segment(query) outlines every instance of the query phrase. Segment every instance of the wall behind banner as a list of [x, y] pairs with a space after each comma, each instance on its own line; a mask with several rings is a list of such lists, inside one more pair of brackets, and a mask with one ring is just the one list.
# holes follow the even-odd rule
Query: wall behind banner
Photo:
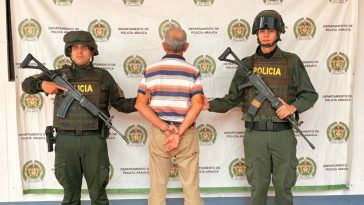
[[[23, 167], [23, 163], [30, 160], [18, 159], [18, 149], [17, 144], [19, 138], [21, 150], [23, 149], [22, 139], [15, 136], [18, 136], [15, 125], [16, 121], [15, 119], [16, 117], [15, 113], [17, 112], [20, 114], [17, 116], [19, 121], [23, 120], [23, 118], [27, 118], [27, 115], [33, 115], [34, 113], [30, 114], [24, 113], [20, 113], [24, 111], [16, 110], [14, 106], [18, 101], [19, 103], [20, 96], [18, 96], [19, 100], [15, 100], [16, 96], [15, 89], [19, 90], [19, 85], [17, 82], [15, 85], [11, 83], [4, 83], [3, 88], [7, 88], [4, 90], [9, 90], [14, 92], [6, 92], [6, 96], [4, 91], [3, 95], [5, 96], [5, 101], [1, 103], [1, 107], [4, 111], [8, 111], [6, 114], [5, 122], [0, 124], [0, 126], [4, 126], [2, 130], [7, 130], [7, 138], [1, 138], [2, 142], [5, 142], [0, 144], [9, 144], [9, 146], [1, 147], [5, 153], [9, 153], [8, 157], [4, 158], [4, 163], [8, 164], [8, 170], [0, 170], [5, 173], [1, 176], [11, 176], [6, 172], [11, 173], [16, 173], [17, 176], [9, 178], [8, 183], [8, 187], [1, 187], [1, 189], [4, 189], [4, 192], [0, 192], [1, 193], [9, 193], [5, 196], [4, 200], [8, 199], [13, 201], [14, 200], [20, 200], [18, 199], [26, 200], [48, 200], [44, 198], [45, 197], [40, 197], [31, 195], [22, 197], [21, 195], [23, 188], [21, 186], [22, 180], [24, 184], [29, 182], [24, 182], [24, 178], [22, 178], [21, 174]], [[242, 56], [246, 55], [250, 53], [254, 50], [255, 44], [255, 38], [251, 36], [247, 40], [243, 41], [230, 41], [227, 32], [223, 31], [228, 29], [226, 28], [219, 28], [218, 31], [219, 35], [215, 36], [218, 40], [216, 41], [222, 44], [221, 45], [205, 46], [207, 50], [201, 48], [191, 49], [187, 55], [187, 59], [191, 59], [190, 62], [193, 63], [193, 59], [201, 55], [207, 55], [212, 56], [215, 60], [216, 66], [216, 70], [213, 76], [205, 76], [204, 80], [206, 85], [206, 94], [210, 97], [221, 96], [226, 90], [228, 85], [217, 84], [216, 81], [223, 82], [215, 79], [227, 79], [224, 81], [230, 81], [231, 78], [234, 71], [230, 71], [229, 65], [224, 65], [216, 61], [217, 57], [223, 50], [226, 46], [232, 46], [234, 50]], [[312, 65], [307, 68], [311, 76], [314, 80], [313, 81], [315, 85], [319, 84], [324, 86], [318, 86], [318, 89], [326, 91], [325, 89], [322, 89], [322, 87], [326, 88], [325, 85], [328, 86], [322, 81], [322, 76], [328, 76], [330, 77], [328, 81], [333, 80], [337, 80], [341, 74], [333, 75], [328, 75], [328, 69], [326, 66], [326, 60], [330, 53], [323, 53], [321, 49], [315, 53], [311, 51], [318, 50], [313, 48], [309, 49], [306, 49], [306, 47], [311, 47], [303, 44], [308, 44], [314, 40], [309, 41], [307, 40], [302, 43], [298, 43], [293, 34], [293, 30], [288, 29], [288, 33], [282, 38], [284, 38], [282, 43], [280, 43], [281, 47], [287, 50], [290, 50], [297, 53], [304, 61], [306, 61], [306, 65]], [[360, 126], [355, 126], [355, 119], [360, 116], [356, 110], [356, 109], [360, 109], [359, 106], [355, 106], [356, 100], [354, 97], [354, 108], [353, 106], [354, 112], [354, 122], [350, 133], [350, 139], [353, 140], [349, 142], [354, 142], [352, 145], [352, 149], [350, 149], [349, 158], [356, 165], [350, 170], [351, 174], [352, 180], [348, 181], [350, 185], [351, 191], [345, 192], [347, 191], [330, 191], [329, 194], [338, 193], [344, 193], [342, 194], [349, 193], [349, 194], [362, 193], [360, 187], [360, 183], [356, 184], [357, 181], [363, 180], [364, 177], [357, 173], [364, 173], [359, 171], [364, 169], [361, 165], [362, 160], [355, 156], [362, 156], [362, 152], [360, 150], [356, 145], [361, 142], [359, 138], [354, 136], [360, 136], [360, 134], [354, 135], [361, 132], [356, 132], [355, 128], [356, 129], [360, 130]], [[112, 56], [112, 49], [108, 48], [109, 47], [105, 47], [100, 49], [101, 53], [100, 57], [96, 57], [97, 61], [96, 62], [101, 66], [105, 66], [105, 68], [110, 70], [115, 73], [114, 76], [120, 76], [120, 72], [124, 78], [118, 79], [119, 82], [127, 93], [128, 96], [133, 96], [132, 90], [137, 86], [139, 80], [135, 79], [132, 77], [128, 78], [122, 71], [123, 67], [123, 63], [121, 59], [126, 59], [131, 55], [127, 54], [122, 58], [121, 56], [119, 60], [110, 60], [111, 63], [108, 63], [107, 57], [108, 56]], [[21, 41], [19, 45], [23, 44], [19, 50], [15, 52], [18, 57], [15, 62], [19, 63], [27, 52], [40, 52], [36, 55], [42, 62], [45, 61], [47, 66], [52, 67], [53, 59], [49, 53], [44, 53], [49, 49], [43, 48], [37, 48], [35, 41], [27, 42]], [[155, 36], [159, 37], [158, 32], [152, 29], [148, 29], [148, 32], [153, 33], [150, 35], [154, 37], [146, 38], [146, 41], [150, 40], [155, 46], [150, 47], [144, 46], [145, 47], [134, 46], [134, 48], [141, 53], [145, 50], [148, 54], [142, 55], [142, 57], [147, 56], [152, 56], [149, 60], [145, 60], [148, 64], [159, 59], [160, 58], [161, 50], [159, 45], [161, 40], [155, 37]], [[195, 22], [191, 20], [193, 26], [194, 25], [200, 26], [200, 28], [196, 28], [191, 26], [190, 27], [185, 23], [181, 23], [183, 28], [188, 29], [188, 35], [191, 36], [190, 40], [192, 48], [195, 44], [199, 48], [204, 41], [199, 39], [203, 38], [207, 38], [205, 35], [209, 36], [214, 34], [196, 34], [200, 32], [193, 33], [192, 31], [197, 30], [204, 30], [201, 25], [197, 21]], [[344, 39], [344, 41], [348, 40], [349, 43], [344, 44], [349, 47], [344, 46], [349, 52], [351, 57], [350, 57], [350, 67], [347, 73], [353, 72], [354, 68], [356, 51], [352, 45], [357, 41], [353, 33], [356, 33], [351, 31], [351, 35], [347, 36], [348, 39]], [[237, 18], [246, 18], [246, 21], [250, 24], [255, 15], [259, 10], [267, 8], [272, 8], [276, 9], [280, 11], [279, 7], [278, 5], [270, 6], [265, 5], [262, 3], [261, 8], [256, 8], [249, 14], [245, 14], [241, 17], [238, 15], [233, 15], [232, 21]], [[231, 129], [240, 133], [238, 121], [235, 119], [238, 118], [239, 113], [238, 111], [234, 111], [223, 116], [227, 123], [235, 123], [236, 128]], [[191, 7], [195, 9], [199, 8], [199, 12], [203, 12], [210, 13], [206, 10], [213, 9], [217, 6], [217, 7], [224, 8], [221, 2], [215, 1], [213, 5], [209, 7], [194, 7], [194, 3], [191, 1]], [[320, 137], [324, 139], [323, 141], [318, 141], [314, 138], [312, 138], [314, 142], [319, 144], [323, 143], [327, 145], [325, 140], [327, 140], [326, 133], [326, 129], [321, 129]], [[59, 43], [54, 50], [57, 51], [50, 51], [51, 53], [53, 52], [55, 56], [62, 53], [62, 44], [61, 40], [58, 40]], [[328, 25], [335, 25], [335, 23], [329, 24], [318, 24], [316, 20], [315, 22], [318, 29], [316, 29], [321, 31], [315, 31], [318, 32], [314, 35], [318, 36], [320, 32], [322, 32], [324, 25], [328, 28]], [[138, 44], [139, 37], [134, 39], [132, 38], [128, 40], [124, 40], [120, 45], [129, 44]], [[123, 3], [121, 1], [116, 3], [130, 10], [135, 11], [138, 9], [142, 9], [143, 7], [148, 5], [147, 0], [142, 7], [129, 7], [123, 6]], [[121, 195], [112, 195], [111, 197], [115, 198], [132, 197], [141, 198], [146, 196], [142, 194], [140, 195], [127, 195], [129, 196]], [[55, 26], [44, 26], [43, 30], [42, 32], [50, 34], [55, 28]], [[312, 60], [306, 60], [308, 59], [316, 59], [316, 57], [306, 57], [311, 56], [324, 56], [323, 60], [319, 60], [319, 63], [311, 62]], [[123, 30], [129, 30], [131, 31], [133, 27], [124, 26], [120, 26], [116, 29], [120, 31], [120, 35]], [[315, 119], [323, 119], [318, 116], [319, 109], [315, 107], [315, 112], [311, 111], [310, 115], [317, 115], [317, 117], [312, 117]], [[137, 122], [148, 128], [148, 124], [140, 120], [137, 114], [135, 117]], [[356, 86], [356, 83], [360, 83], [360, 79], [359, 81], [354, 80], [354, 96], [359, 96], [360, 97], [360, 93], [355, 93], [355, 88], [360, 86]], [[122, 141], [112, 144], [117, 144], [117, 146], [110, 148], [115, 150], [120, 149], [118, 145], [123, 146], [123, 142]], [[134, 147], [130, 148], [125, 146], [126, 147], [122, 147], [123, 150], [128, 149], [135, 151], [140, 151], [138, 147]], [[56, 36], [58, 38], [63, 36], [56, 31], [47, 38], [51, 39], [52, 35]], [[36, 123], [36, 126], [40, 129], [33, 133], [39, 132], [43, 129], [44, 125], [40, 123], [40, 124]], [[44, 147], [43, 141], [31, 140], [32, 141], [36, 141], [35, 144], [39, 144], [39, 147], [42, 148]], [[320, 74], [317, 74], [311, 70], [314, 68], [316, 63], [319, 68], [315, 71], [320, 70]], [[220, 131], [221, 133], [217, 134], [217, 136], [224, 136], [224, 139], [228, 138], [226, 132]], [[292, 22], [288, 21], [287, 22], [292, 29], [296, 19], [292, 18]], [[17, 79], [19, 80], [24, 77], [29, 75], [29, 73], [22, 73], [23, 77], [18, 74]], [[325, 44], [324, 48], [332, 50], [336, 50], [338, 48], [333, 45], [332, 44], [333, 48], [329, 47]], [[124, 87], [126, 83], [124, 83], [126, 80], [133, 88], [128, 89]], [[334, 144], [335, 150], [329, 150], [329, 153], [334, 153], [340, 145]], [[2, 49], [6, 47], [6, 39], [1, 41]], [[357, 1], [348, 2], [343, 5], [350, 5], [355, 8], [357, 7], [352, 5]], [[247, 186], [239, 182], [231, 187]], [[209, 113], [203, 113], [203, 118], [211, 117], [211, 114]], [[311, 126], [314, 127], [319, 122], [316, 122], [311, 125], [306, 126], [305, 130], [313, 130], [306, 128]], [[49, 3], [42, 5], [46, 8], [52, 5], [52, 2], [47, 2]], [[82, 25], [81, 29], [87, 29], [88, 22]], [[302, 44], [302, 49], [297, 48], [294, 46], [292, 46], [296, 44]], [[122, 127], [122, 121], [119, 125], [121, 130], [125, 130], [129, 127]], [[137, 25], [143, 25], [143, 20], [138, 21], [138, 19], [132, 18], [127, 19], [135, 19], [139, 23], [141, 23]], [[122, 47], [115, 50], [120, 49], [118, 53], [123, 53], [124, 47], [120, 46]], [[353, 19], [354, 25], [360, 25], [361, 24], [356, 24], [355, 19], [355, 14], [354, 17], [349, 17]], [[206, 25], [215, 24], [210, 22], [214, 22], [216, 21], [212, 21], [204, 20], [208, 23]], [[357, 70], [355, 77], [360, 77], [360, 71]], [[52, 157], [49, 157], [49, 164], [52, 165], [53, 159]], [[59, 198], [59, 196], [55, 196], [51, 195], [48, 199], [49, 200], [53, 198]], [[302, 153], [310, 153], [309, 149], [305, 150], [302, 150]], [[208, 153], [208, 146], [204, 145], [203, 149], [207, 150], [206, 152]], [[312, 153], [315, 156], [309, 158], [313, 158], [318, 155], [322, 155], [324, 154]], [[239, 47], [245, 47], [245, 44], [249, 49], [244, 50]], [[340, 90], [339, 88], [334, 86], [334, 92]], [[303, 141], [298, 142], [304, 147], [306, 146]], [[47, 176], [51, 181], [53, 176], [51, 174]], [[328, 192], [315, 192], [314, 194], [322, 194]], [[321, 164], [317, 169], [322, 169], [324, 164]], [[18, 35], [16, 30], [17, 26], [14, 31], [13, 30], [14, 35]], [[286, 5], [287, 7], [292, 6], [288, 1]], [[70, 22], [66, 24], [66, 26], [72, 27]], [[158, 25], [154, 28], [157, 28], [159, 23], [162, 23], [162, 20], [155, 24]], [[26, 155], [22, 155], [22, 157], [27, 156], [33, 155], [28, 153]], [[219, 186], [226, 187], [225, 184], [219, 184]], [[48, 111], [51, 112], [51, 107], [47, 107]], [[355, 9], [350, 9], [350, 13], [356, 13], [352, 11]], [[18, 129], [18, 133], [24, 133], [24, 132]], [[344, 117], [346, 112], [351, 113], [344, 109]], [[354, 26], [352, 31], [358, 30]], [[50, 116], [50, 114], [41, 114], [45, 116]], [[320, 38], [320, 42], [315, 42], [315, 44], [322, 43]], [[327, 149], [322, 149], [321, 152], [323, 153]], [[101, 47], [103, 46], [105, 42], [101, 42]], [[26, 10], [31, 10], [28, 5]], [[227, 180], [223, 180], [224, 182], [232, 179], [227, 178]], [[229, 27], [225, 24], [221, 23], [225, 27]], [[199, 124], [203, 124], [203, 120], [201, 120]], [[77, 3], [74, 1], [72, 5], [73, 6]], [[322, 107], [329, 105], [327, 104], [323, 104]], [[299, 194], [306, 194], [301, 192], [296, 193]], [[236, 193], [235, 195], [241, 195], [241, 193]], [[69, 7], [62, 7], [62, 9], [67, 8], [69, 9]], [[120, 159], [115, 158], [114, 162]], [[311, 6], [315, 7], [315, 4], [311, 4]], [[292, 13], [287, 13], [287, 15], [292, 15]], [[322, 19], [317, 17], [312, 19]], [[44, 118], [39, 118], [41, 122]], [[116, 137], [112, 140], [117, 140], [117, 135]], [[117, 69], [121, 69], [116, 72], [114, 71]], [[116, 170], [121, 170], [122, 167], [118, 167], [120, 168]], [[315, 16], [313, 13], [309, 16]], [[19, 36], [15, 36], [14, 38], [19, 38]], [[7, 76], [5, 72], [5, 74], [0, 76]], [[335, 108], [329, 108], [330, 111]], [[13, 110], [13, 112], [9, 112], [8, 110]], [[29, 119], [33, 119], [34, 122], [34, 118], [29, 117]], [[315, 181], [320, 181], [315, 178], [314, 182]], [[32, 188], [26, 187], [27, 190]], [[203, 21], [201, 24], [205, 26]], [[49, 60], [45, 60], [48, 56]], [[2, 81], [2, 82], [6, 82], [6, 79]], [[350, 79], [346, 79], [350, 83]], [[50, 123], [49, 119], [45, 119]], [[221, 128], [217, 128], [217, 130], [221, 130]], [[201, 53], [201, 50], [206, 51]], [[7, 66], [4, 63], [4, 68]], [[232, 121], [231, 118], [236, 118]], [[46, 152], [40, 155], [45, 155]], [[18, 24], [20, 21], [14, 23]], [[216, 23], [216, 25], [221, 25], [218, 23]], [[340, 13], [339, 11], [334, 14]], [[127, 35], [133, 35], [131, 34], [124, 34]], [[225, 194], [218, 194], [221, 195], [227, 195]], [[308, 5], [307, 8], [311, 8]], [[21, 8], [20, 6], [15, 8]], [[331, 17], [326, 19], [332, 19]], [[308, 53], [307, 50], [311, 50]], [[211, 51], [211, 54], [207, 53]], [[1, 58], [5, 58], [3, 55]], [[6, 62], [5, 60], [0, 62]], [[122, 62], [116, 62], [120, 60]], [[115, 69], [109, 69], [113, 67]], [[216, 94], [212, 93], [216, 91]], [[350, 106], [348, 106], [348, 107], [350, 111]], [[219, 118], [222, 116], [216, 116]], [[350, 120], [349, 116], [347, 120]], [[4, 123], [8, 121], [8, 124]], [[221, 126], [227, 126], [226, 124]], [[115, 183], [116, 186], [119, 183]], [[212, 167], [210, 166], [204, 166], [207, 167]], [[323, 5], [318, 5], [319, 7]], [[312, 13], [311, 11], [307, 13]], [[42, 13], [38, 15], [43, 15]], [[317, 14], [316, 16], [321, 16]], [[36, 73], [35, 71], [31, 73]], [[357, 111], [362, 111], [361, 109]], [[308, 117], [303, 117], [306, 119]], [[125, 157], [130, 157], [129, 155]], [[247, 193], [242, 193], [245, 195]], [[282, 3], [285, 4], [285, 1]], [[217, 19], [216, 22], [219, 22]], [[237, 5], [239, 4], [235, 4], [235, 6]], [[145, 7], [149, 9], [151, 8]], [[78, 22], [80, 25], [82, 24]], [[321, 74], [321, 70], [323, 74]], [[121, 118], [125, 116], [121, 116]], [[109, 155], [113, 155], [112, 153]], [[145, 14], [144, 12], [141, 13]], [[44, 30], [49, 29], [46, 31]], [[327, 114], [324, 115], [328, 116]], [[239, 12], [236, 13], [239, 14]], [[154, 50], [153, 51], [148, 50]], [[358, 99], [364, 99], [360, 98]], [[244, 157], [240, 156], [238, 157]], [[220, 177], [215, 178], [221, 178]], [[178, 187], [178, 185], [175, 186]], [[211, 196], [211, 194], [208, 195]], [[40, 7], [35, 7], [38, 8]], [[30, 142], [33, 143], [35, 142]], [[339, 164], [341, 163], [336, 163]], [[133, 165], [128, 165], [131, 166]], [[229, 187], [229, 183], [228, 186]]]

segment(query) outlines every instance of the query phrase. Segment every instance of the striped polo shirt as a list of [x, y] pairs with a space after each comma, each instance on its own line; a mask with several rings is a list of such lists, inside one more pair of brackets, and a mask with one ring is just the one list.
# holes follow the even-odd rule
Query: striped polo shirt
[[190, 107], [190, 99], [197, 94], [203, 94], [203, 89], [201, 83], [201, 77], [198, 69], [192, 65], [185, 61], [184, 57], [177, 55], [165, 55], [161, 61], [150, 66], [146, 69], [137, 93], [146, 94], [147, 89], [151, 92], [152, 98], [149, 105], [162, 120], [174, 122], [182, 122]]

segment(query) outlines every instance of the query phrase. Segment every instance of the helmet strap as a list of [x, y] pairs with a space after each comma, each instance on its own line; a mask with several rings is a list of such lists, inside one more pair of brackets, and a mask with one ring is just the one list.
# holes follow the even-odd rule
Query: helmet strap
[[[72, 60], [72, 64], [71, 65], [72, 69], [75, 69], [77, 65], [78, 68], [79, 67], [81, 66], [79, 66], [71, 59]], [[91, 60], [89, 64], [88, 63], [86, 67], [90, 65], [91, 66], [93, 66], [94, 56], [93, 57], [92, 55]], [[81, 67], [83, 67], [82, 65]]]
[[281, 40], [280, 37], [280, 35], [278, 35], [277, 39], [273, 42], [269, 44], [262, 44], [257, 36], [257, 41], [260, 46], [265, 47], [271, 47], [277, 44], [277, 42]]

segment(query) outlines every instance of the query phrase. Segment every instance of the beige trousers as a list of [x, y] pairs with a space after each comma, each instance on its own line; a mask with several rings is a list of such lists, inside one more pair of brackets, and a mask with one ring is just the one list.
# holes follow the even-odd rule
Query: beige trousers
[[152, 129], [152, 135], [150, 139], [149, 149], [150, 155], [150, 166], [149, 170], [150, 176], [150, 189], [148, 201], [148, 205], [166, 205], [166, 198], [167, 186], [169, 178], [169, 173], [171, 166], [171, 160], [174, 155], [176, 158], [176, 164], [181, 182], [183, 187], [184, 199], [184, 205], [205, 205], [201, 197], [200, 198], [199, 185], [199, 146], [197, 128], [193, 127], [189, 128], [185, 133], [183, 138], [178, 148], [171, 153], [167, 153], [163, 143], [164, 143], [166, 136], [157, 127], [153, 126]]

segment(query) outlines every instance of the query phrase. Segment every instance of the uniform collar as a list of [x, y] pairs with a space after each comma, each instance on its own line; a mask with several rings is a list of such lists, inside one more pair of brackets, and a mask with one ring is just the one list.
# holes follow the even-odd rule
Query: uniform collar
[[85, 73], [89, 71], [89, 70], [93, 68], [93, 66], [94, 65], [90, 64], [86, 66], [80, 66], [73, 64], [72, 69], [73, 72], [78, 73]]
[[273, 51], [267, 54], [263, 54], [259, 45], [256, 50], [256, 53], [255, 54], [260, 57], [265, 57], [263, 58], [268, 59], [277, 57], [281, 57], [282, 55], [282, 51], [277, 45], [276, 47]]
[[92, 63], [91, 63], [87, 65], [78, 65], [73, 62], [71, 66], [73, 69], [89, 69], [94, 66], [93, 65]]

